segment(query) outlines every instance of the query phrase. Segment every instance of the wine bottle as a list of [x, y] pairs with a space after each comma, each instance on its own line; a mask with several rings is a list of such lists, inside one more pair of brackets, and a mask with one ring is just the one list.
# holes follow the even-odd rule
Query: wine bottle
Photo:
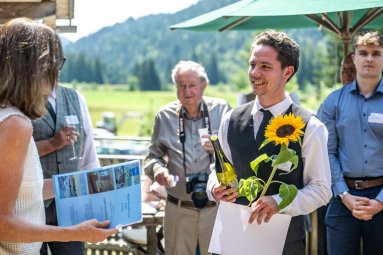
[[210, 139], [213, 145], [215, 153], [215, 168], [217, 177], [220, 183], [221, 184], [225, 186], [230, 187], [237, 189], [238, 189], [238, 182], [236, 174], [234, 168], [227, 158], [223, 151], [219, 142], [218, 137], [217, 135], [212, 135]]

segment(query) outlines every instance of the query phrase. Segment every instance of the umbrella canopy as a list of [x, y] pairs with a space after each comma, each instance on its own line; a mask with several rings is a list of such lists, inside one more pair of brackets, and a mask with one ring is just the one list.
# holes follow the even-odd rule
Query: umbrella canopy
[[348, 55], [348, 45], [354, 33], [363, 27], [378, 28], [383, 28], [383, 0], [280, 0], [243, 0], [205, 14], [172, 26], [171, 29], [185, 29], [197, 31], [222, 31], [231, 29], [240, 30], [249, 30], [273, 28], [275, 29], [298, 28], [306, 28], [322, 26], [336, 33], [342, 41], [344, 45], [344, 54]]

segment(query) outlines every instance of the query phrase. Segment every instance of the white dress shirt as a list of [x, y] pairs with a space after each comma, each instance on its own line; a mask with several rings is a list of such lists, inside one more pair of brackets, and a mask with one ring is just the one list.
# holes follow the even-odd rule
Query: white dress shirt
[[[323, 123], [318, 120], [315, 116], [312, 116], [307, 124], [302, 145], [302, 156], [304, 169], [303, 172], [303, 179], [304, 187], [298, 191], [297, 196], [290, 205], [279, 212], [293, 216], [308, 214], [321, 206], [326, 205], [332, 196], [331, 189], [331, 178], [329, 161], [327, 147], [328, 132]], [[221, 126], [219, 130], [219, 138], [223, 150], [228, 159], [232, 162], [231, 152], [228, 143], [227, 138], [229, 123], [232, 111], [225, 115]], [[287, 92], [285, 99], [279, 103], [265, 109], [270, 111], [274, 117], [284, 114], [293, 102], [289, 94]], [[255, 98], [254, 106], [251, 113], [253, 115], [254, 137], [256, 137], [263, 115], [259, 110], [263, 108]], [[214, 171], [210, 175], [207, 189], [210, 200], [214, 200], [211, 192], [214, 185], [219, 183]], [[278, 194], [272, 196], [279, 205], [281, 199]]]

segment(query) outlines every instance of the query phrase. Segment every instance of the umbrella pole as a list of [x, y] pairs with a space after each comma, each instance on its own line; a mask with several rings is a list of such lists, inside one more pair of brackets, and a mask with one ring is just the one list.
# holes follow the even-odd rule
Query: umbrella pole
[[349, 41], [345, 42], [343, 42], [343, 57], [346, 57], [349, 53]]
[[342, 33], [340, 36], [341, 41], [343, 45], [343, 57], [346, 57], [349, 53], [349, 45], [352, 39], [352, 34], [348, 32], [349, 33]]

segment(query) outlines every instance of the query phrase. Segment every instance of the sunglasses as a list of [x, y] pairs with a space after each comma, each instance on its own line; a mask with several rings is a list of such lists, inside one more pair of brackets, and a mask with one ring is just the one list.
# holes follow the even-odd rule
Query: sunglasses
[[60, 71], [63, 67], [66, 61], [66, 57], [64, 57], [60, 59], [58, 64], [59, 68]]

